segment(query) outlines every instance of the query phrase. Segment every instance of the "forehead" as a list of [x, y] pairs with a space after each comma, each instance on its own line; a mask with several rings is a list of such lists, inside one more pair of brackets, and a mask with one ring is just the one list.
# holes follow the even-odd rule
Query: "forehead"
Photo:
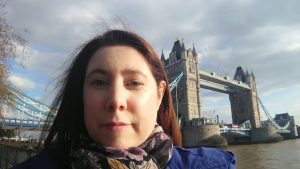
[[112, 71], [117, 72], [125, 69], [128, 70], [135, 70], [143, 72], [143, 73], [152, 74], [150, 70], [150, 66], [144, 56], [135, 49], [131, 47], [127, 46], [124, 46], [119, 45], [115, 46], [110, 46], [101, 48], [96, 51], [91, 58], [88, 64], [87, 70], [87, 74], [95, 69], [103, 69], [107, 71]]

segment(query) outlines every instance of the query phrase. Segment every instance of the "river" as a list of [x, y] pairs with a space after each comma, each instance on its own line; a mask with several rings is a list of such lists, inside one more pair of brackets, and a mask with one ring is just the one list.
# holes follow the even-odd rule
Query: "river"
[[281, 142], [264, 144], [239, 145], [229, 146], [227, 150], [232, 152], [236, 155], [237, 163], [237, 169], [300, 169], [300, 139], [295, 139], [293, 140], [285, 140]]

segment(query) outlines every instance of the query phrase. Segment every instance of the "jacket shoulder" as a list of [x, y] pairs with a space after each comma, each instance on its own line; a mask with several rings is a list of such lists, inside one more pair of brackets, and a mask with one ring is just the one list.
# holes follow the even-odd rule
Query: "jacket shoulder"
[[49, 148], [44, 150], [38, 154], [17, 165], [12, 168], [13, 169], [42, 169], [40, 168], [47, 169], [55, 169], [59, 168], [58, 165], [58, 159], [61, 158], [59, 155], [60, 154], [59, 149], [55, 146]]
[[235, 169], [235, 158], [233, 154], [233, 153], [219, 149], [215, 148], [203, 148], [205, 147], [197, 148], [186, 149], [184, 148], [174, 147], [172, 151], [172, 157], [168, 164], [169, 169], [178, 169], [182, 168], [189, 169]]

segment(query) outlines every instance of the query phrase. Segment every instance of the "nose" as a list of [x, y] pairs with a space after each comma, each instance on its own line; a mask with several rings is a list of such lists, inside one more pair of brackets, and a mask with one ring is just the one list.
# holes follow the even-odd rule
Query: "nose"
[[108, 93], [106, 107], [109, 111], [113, 112], [118, 111], [123, 111], [127, 109], [127, 99], [126, 94], [127, 96], [126, 90], [123, 85], [119, 84], [114, 84], [107, 90], [109, 90]]

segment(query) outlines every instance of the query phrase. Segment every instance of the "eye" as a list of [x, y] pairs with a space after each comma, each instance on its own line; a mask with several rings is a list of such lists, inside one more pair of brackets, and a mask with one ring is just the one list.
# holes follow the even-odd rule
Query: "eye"
[[108, 85], [108, 82], [104, 80], [100, 79], [96, 79], [98, 80], [94, 80], [90, 83], [94, 86], [99, 87], [104, 87]]
[[136, 80], [131, 80], [133, 81], [129, 81], [126, 85], [127, 86], [130, 88], [135, 89], [137, 89], [143, 86], [144, 85], [143, 82]]

